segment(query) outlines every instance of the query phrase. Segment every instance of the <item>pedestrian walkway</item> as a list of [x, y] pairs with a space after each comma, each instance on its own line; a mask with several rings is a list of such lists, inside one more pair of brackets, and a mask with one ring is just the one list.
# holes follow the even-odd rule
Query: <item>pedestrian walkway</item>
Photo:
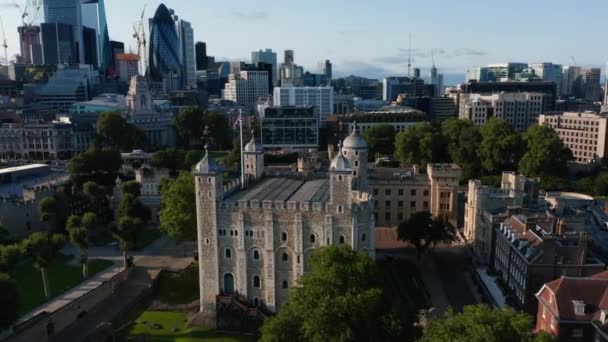
[[490, 297], [494, 305], [501, 307], [506, 307], [506, 300], [504, 295], [501, 290], [498, 286], [496, 282], [496, 278], [491, 276], [487, 274], [487, 267], [476, 267], [475, 270], [478, 280], [481, 281], [485, 291]]

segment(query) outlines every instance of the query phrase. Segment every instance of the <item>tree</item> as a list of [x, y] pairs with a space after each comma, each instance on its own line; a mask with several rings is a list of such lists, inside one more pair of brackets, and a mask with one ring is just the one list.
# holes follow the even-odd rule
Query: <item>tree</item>
[[314, 252], [308, 261], [311, 270], [301, 277], [299, 285], [291, 288], [289, 300], [281, 309], [277, 315], [265, 321], [262, 330], [262, 341], [356, 341], [389, 340], [395, 337], [396, 331], [388, 327], [394, 327], [395, 316], [386, 309], [381, 286], [381, 277], [374, 261], [365, 252], [354, 252], [348, 245], [334, 246], [323, 247]]
[[174, 124], [178, 137], [181, 146], [189, 147], [194, 142], [200, 142], [201, 137], [205, 135], [206, 142], [211, 144], [221, 150], [227, 149], [231, 147], [231, 138], [229, 121], [226, 115], [222, 113], [213, 112], [209, 111], [205, 112], [195, 107], [190, 107], [178, 114], [174, 119]]
[[143, 149], [147, 148], [149, 144], [143, 131], [128, 123], [119, 113], [113, 112], [105, 112], [100, 115], [97, 124], [97, 129], [95, 139], [95, 144], [97, 148], [105, 149], [106, 148], [115, 149], [124, 152], [129, 152], [135, 149]]
[[80, 262], [82, 266], [82, 278], [88, 278], [88, 250], [90, 246], [89, 240], [90, 230], [96, 225], [96, 215], [90, 212], [85, 214], [81, 217], [73, 215], [68, 219], [66, 227], [71, 241], [79, 248], [80, 256]]
[[125, 182], [121, 185], [123, 193], [132, 195], [132, 196], [136, 197], [140, 196], [141, 192], [141, 187], [140, 183], [135, 180], [130, 180], [132, 181]]
[[16, 321], [19, 317], [20, 307], [20, 303], [19, 294], [16, 282], [8, 277], [8, 275], [0, 273], [0, 306], [3, 310], [0, 310], [0, 331], [10, 327], [12, 323]]
[[23, 240], [21, 245], [23, 254], [32, 258], [34, 262], [35, 267], [41, 271], [45, 295], [47, 299], [51, 297], [50, 288], [47, 271], [52, 262], [58, 257], [60, 248], [64, 245], [65, 240], [62, 234], [51, 234], [43, 232], [35, 232], [30, 235], [24, 240]]
[[48, 223], [51, 230], [56, 231], [62, 231], [66, 220], [68, 215], [69, 209], [66, 204], [64, 198], [63, 200], [59, 194], [56, 194], [45, 198], [40, 201], [39, 206], [39, 210], [40, 216], [42, 221]]
[[177, 174], [178, 171], [186, 169], [184, 167], [185, 152], [183, 150], [179, 150], [172, 148], [168, 148], [157, 151], [153, 153], [150, 161], [151, 166], [158, 168], [164, 168], [169, 169], [172, 174]]
[[451, 160], [462, 168], [462, 180], [472, 179], [480, 175], [480, 162], [477, 151], [482, 138], [479, 129], [470, 120], [450, 119], [442, 123], [442, 134], [447, 143], [447, 151]]
[[521, 136], [514, 130], [510, 124], [503, 120], [493, 117], [480, 128], [482, 139], [478, 150], [478, 154], [484, 171], [488, 174], [497, 174], [509, 170], [515, 170], [522, 154], [522, 145]]
[[161, 189], [163, 207], [160, 212], [160, 229], [174, 239], [191, 241], [196, 239], [197, 233], [196, 227], [197, 227], [195, 190], [194, 176], [189, 172], [183, 171], [180, 176]]
[[132, 194], [127, 193], [123, 195], [123, 196], [117, 210], [117, 217], [125, 217], [127, 216], [140, 219], [143, 223], [147, 223], [150, 219], [150, 213], [147, 207], [146, 207]]
[[119, 151], [114, 149], [96, 149], [92, 147], [86, 151], [72, 158], [68, 166], [70, 177], [75, 186], [80, 187], [84, 184], [90, 181], [104, 187], [113, 187], [122, 165], [122, 159]]
[[15, 274], [16, 268], [17, 265], [22, 258], [22, 250], [19, 244], [12, 244], [10, 245], [0, 245], [0, 273], [10, 274], [11, 276]]
[[11, 242], [10, 233], [4, 226], [0, 225], [0, 245], [5, 244]]
[[411, 215], [409, 219], [399, 224], [398, 229], [398, 239], [409, 242], [416, 248], [417, 258], [419, 259], [428, 248], [433, 247], [438, 243], [450, 243], [456, 239], [456, 232], [454, 227], [443, 219], [439, 218], [433, 219], [430, 212], [418, 212]]
[[114, 224], [111, 228], [112, 233], [115, 238], [119, 241], [120, 248], [123, 253], [123, 259], [125, 268], [128, 267], [128, 250], [134, 247], [136, 242], [136, 237], [137, 233], [143, 229], [143, 223], [140, 218], [135, 218], [127, 216], [119, 217], [118, 224]]
[[106, 190], [105, 188], [92, 181], [89, 181], [83, 184], [83, 191], [91, 203], [93, 207], [97, 210], [104, 207], [107, 207], [108, 200]]
[[538, 176], [542, 177], [547, 176], [563, 176], [567, 174], [567, 166], [569, 162], [573, 157], [571, 150], [565, 146], [559, 136], [551, 127], [543, 125], [532, 125], [523, 135], [523, 139], [526, 145], [526, 152], [519, 163], [519, 172], [527, 176], [532, 177]]
[[175, 128], [179, 142], [183, 146], [190, 146], [191, 141], [200, 139], [203, 133], [204, 125], [204, 113], [196, 107], [190, 107], [182, 111], [176, 116], [174, 117], [173, 124]]
[[241, 145], [239, 140], [234, 140], [232, 146], [232, 148], [229, 154], [225, 156], [223, 160], [222, 159], [222, 164], [228, 168], [236, 168], [239, 164], [240, 166], [241, 158]]
[[398, 133], [395, 138], [395, 159], [399, 161], [402, 166], [406, 166], [416, 164], [424, 167], [429, 163], [441, 160], [442, 148], [442, 139], [440, 134], [434, 130], [432, 126], [428, 123], [419, 123], [408, 128]]
[[388, 156], [394, 154], [395, 140], [395, 131], [392, 125], [385, 124], [374, 126], [366, 130], [363, 134], [364, 138], [368, 144], [369, 148], [369, 154], [370, 158], [374, 158], [377, 155], [384, 156]]
[[465, 306], [462, 313], [455, 314], [453, 310], [449, 310], [442, 319], [435, 320], [431, 320], [428, 325], [425, 334], [421, 340], [423, 342], [457, 341], [486, 342], [537, 341], [546, 340], [542, 335], [538, 337], [532, 334], [533, 324], [532, 317], [524, 313], [517, 313], [510, 309], [502, 308], [491, 308], [485, 305], [476, 305], [472, 306]]

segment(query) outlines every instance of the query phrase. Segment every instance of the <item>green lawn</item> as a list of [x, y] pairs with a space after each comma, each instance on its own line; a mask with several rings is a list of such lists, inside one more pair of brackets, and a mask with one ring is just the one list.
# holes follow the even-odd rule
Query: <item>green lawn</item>
[[[16, 276], [21, 304], [21, 314], [24, 315], [45, 301], [41, 272], [33, 266], [33, 260], [26, 260], [18, 266]], [[62, 255], [53, 262], [48, 270], [49, 282], [52, 296], [60, 294], [70, 289], [82, 281], [81, 274], [81, 265], [76, 266], [66, 265], [70, 258]], [[89, 275], [91, 276], [112, 265], [112, 262], [107, 260], [91, 260], [89, 263]]]
[[163, 272], [159, 280], [156, 297], [158, 299], [165, 303], [174, 305], [179, 304], [188, 304], [199, 298], [198, 275], [198, 264], [194, 264], [180, 272]]
[[[162, 236], [162, 232], [156, 228], [143, 230], [138, 236], [136, 246], [132, 249], [138, 251], [143, 249], [156, 240]], [[112, 234], [108, 229], [99, 233], [91, 238], [91, 243], [95, 246], [105, 246], [117, 240], [112, 236]]]
[[199, 341], [214, 342], [212, 341], [223, 342], [254, 341], [254, 339], [226, 334], [216, 332], [216, 331], [198, 327], [194, 328], [190, 328], [186, 326], [186, 314], [178, 312], [169, 312], [145, 311], [138, 317], [128, 331], [126, 337], [122, 337], [122, 340], [127, 341], [167, 342], [171, 341], [180, 342], [190, 342]]

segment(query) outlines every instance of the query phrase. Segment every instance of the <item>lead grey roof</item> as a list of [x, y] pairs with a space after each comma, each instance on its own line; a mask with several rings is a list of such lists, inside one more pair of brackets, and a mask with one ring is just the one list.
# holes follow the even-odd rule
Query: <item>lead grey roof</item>
[[281, 201], [286, 202], [291, 201], [304, 202], [302, 201], [319, 202], [327, 202], [329, 198], [329, 187], [328, 180], [321, 180], [307, 181], [285, 178], [268, 178], [249, 189], [237, 193], [225, 200], [231, 202], [256, 200], [257, 201]]
[[195, 168], [194, 172], [202, 174], [217, 174], [222, 173], [222, 169], [220, 165], [210, 156], [208, 149], [208, 145], [205, 145], [205, 155], [202, 160], [198, 162]]

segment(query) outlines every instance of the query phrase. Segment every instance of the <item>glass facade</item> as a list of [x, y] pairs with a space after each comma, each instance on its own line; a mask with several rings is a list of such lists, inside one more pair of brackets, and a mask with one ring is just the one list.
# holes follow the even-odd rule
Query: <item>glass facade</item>
[[82, 57], [84, 53], [82, 45], [82, 32], [81, 28], [82, 24], [81, 11], [81, 5], [80, 0], [41, 0], [40, 7], [43, 12], [43, 23], [53, 23], [70, 25], [72, 30], [74, 50], [77, 52], [72, 56], [75, 57], [74, 62], [84, 62]]
[[264, 116], [261, 123], [262, 129], [262, 142], [265, 148], [269, 148], [318, 147], [318, 134], [319, 130], [317, 117], [313, 107], [287, 107], [272, 107], [266, 108]]
[[174, 78], [179, 76], [181, 67], [180, 60], [180, 49], [178, 36], [175, 23], [171, 13], [165, 5], [161, 4], [158, 8], [154, 16], [150, 21], [149, 58], [149, 72], [154, 82], [168, 81], [166, 77]]
[[68, 24], [50, 23], [43, 23], [41, 26], [42, 50], [43, 62], [45, 64], [70, 64], [76, 62], [78, 53], [74, 41], [73, 26]]
[[87, 0], [83, 2], [82, 10], [83, 24], [96, 30], [97, 36], [96, 40], [99, 66], [101, 70], [107, 70], [108, 67], [112, 65], [112, 60], [113, 56], [111, 48], [107, 23], [104, 0]]

